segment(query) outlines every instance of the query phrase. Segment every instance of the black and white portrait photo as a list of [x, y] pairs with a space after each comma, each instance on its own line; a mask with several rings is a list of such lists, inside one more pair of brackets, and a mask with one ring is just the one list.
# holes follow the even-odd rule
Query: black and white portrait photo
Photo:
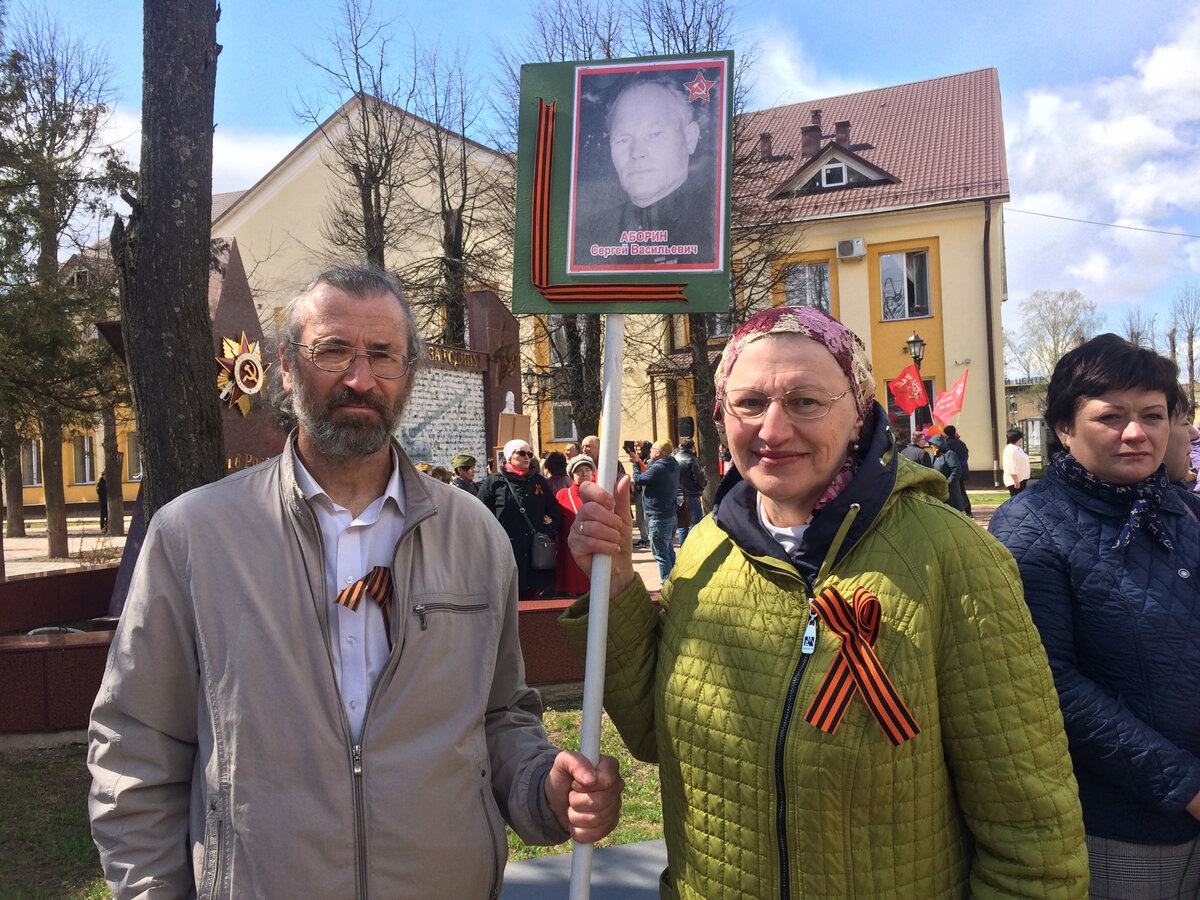
[[725, 185], [725, 94], [728, 75], [724, 59], [609, 66], [581, 66], [577, 68], [568, 273], [665, 271], [708, 272], [721, 268]]

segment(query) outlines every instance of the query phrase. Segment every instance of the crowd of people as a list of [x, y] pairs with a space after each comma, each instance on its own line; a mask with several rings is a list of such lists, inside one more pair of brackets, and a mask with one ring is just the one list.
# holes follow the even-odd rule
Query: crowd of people
[[[612, 556], [605, 707], [633, 755], [659, 766], [668, 866], [659, 879], [664, 898], [813, 896], [1138, 898], [1200, 895], [1200, 499], [1195, 490], [1200, 438], [1173, 362], [1110, 334], [1091, 339], [1060, 359], [1047, 386], [1045, 472], [1034, 480], [1017, 431], [1003, 453], [1008, 498], [984, 530], [969, 519], [967, 448], [950, 428], [899, 446], [860, 337], [823, 312], [786, 306], [752, 315], [723, 348], [714, 383], [724, 470], [708, 515], [692, 515], [707, 486], [690, 441], [631, 442], [614, 484], [598, 484], [596, 436], [539, 460], [527, 440], [511, 440], [483, 478], [466, 452], [423, 477], [392, 437], [421, 361], [421, 342], [398, 284], [375, 270], [327, 271], [288, 305], [279, 347], [280, 406], [297, 421], [282, 456], [177, 498], [154, 515], [137, 564], [89, 727], [90, 818], [113, 896], [499, 896], [504, 866], [504, 822], [528, 842], [597, 841], [617, 824], [623, 783], [613, 758], [591, 762], [548, 741], [537, 692], [525, 684], [517, 631], [517, 598], [558, 591], [578, 596], [559, 622], [582, 652], [594, 601], [585, 589], [593, 555]], [[664, 583], [654, 600], [632, 565], [637, 507]], [[221, 540], [233, 520], [257, 540]]]

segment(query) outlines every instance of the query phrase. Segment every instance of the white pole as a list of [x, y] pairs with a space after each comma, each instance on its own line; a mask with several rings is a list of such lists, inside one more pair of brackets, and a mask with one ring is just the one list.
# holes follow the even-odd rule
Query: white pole
[[[599, 763], [606, 650], [612, 558], [597, 553], [592, 560], [590, 587], [589, 622], [586, 653], [580, 752], [595, 765]], [[621, 391], [625, 318], [624, 314], [608, 314], [604, 331], [603, 390], [597, 484], [614, 493], [620, 432]], [[569, 900], [589, 900], [593, 844], [573, 844]]]

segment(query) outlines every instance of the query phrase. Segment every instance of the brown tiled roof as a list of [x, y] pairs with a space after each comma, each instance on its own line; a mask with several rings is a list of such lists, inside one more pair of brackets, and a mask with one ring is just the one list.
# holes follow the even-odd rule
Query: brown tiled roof
[[214, 222], [240, 199], [247, 192], [243, 190], [213, 194], [212, 199], [211, 221]]
[[761, 132], [770, 132], [777, 176], [775, 192], [795, 176], [809, 160], [801, 157], [801, 128], [812, 123], [812, 110], [821, 111], [822, 136], [818, 156], [833, 140], [835, 122], [850, 121], [849, 149], [866, 161], [899, 179], [899, 183], [839, 189], [779, 200], [782, 219], [805, 218], [996, 197], [1007, 199], [1009, 192], [998, 76], [994, 67], [961, 74], [746, 113], [740, 123], [755, 140]]

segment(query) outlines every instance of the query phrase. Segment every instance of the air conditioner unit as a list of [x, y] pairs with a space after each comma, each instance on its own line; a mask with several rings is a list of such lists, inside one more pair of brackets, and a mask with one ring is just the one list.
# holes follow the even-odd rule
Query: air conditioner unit
[[852, 259], [864, 257], [866, 252], [865, 243], [863, 239], [859, 238], [838, 240], [836, 244], [836, 253], [838, 259]]

